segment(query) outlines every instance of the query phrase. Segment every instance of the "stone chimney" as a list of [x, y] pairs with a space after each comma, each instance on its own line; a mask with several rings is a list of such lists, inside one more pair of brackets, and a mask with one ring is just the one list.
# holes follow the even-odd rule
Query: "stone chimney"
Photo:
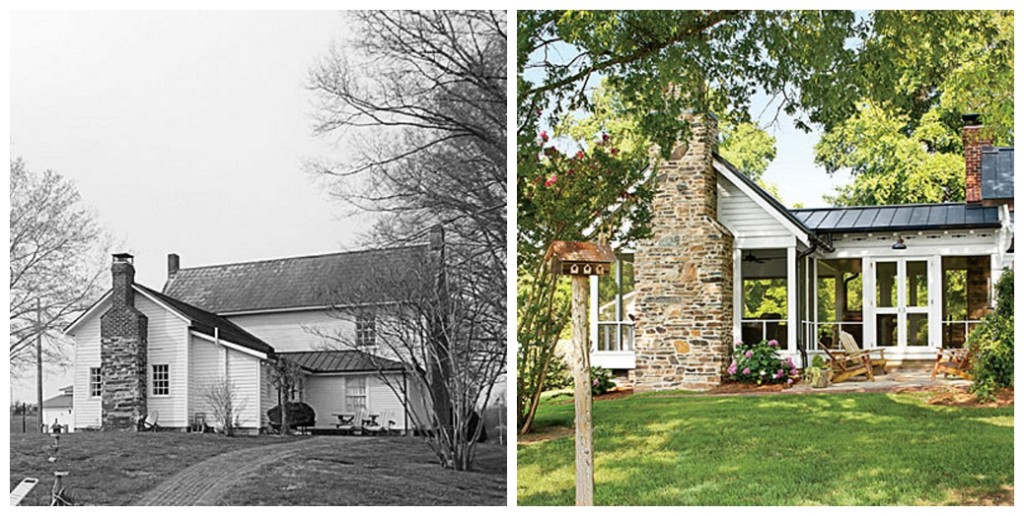
[[113, 280], [112, 295], [112, 306], [101, 318], [102, 430], [134, 430], [138, 420], [147, 414], [147, 341], [148, 321], [146, 316], [134, 307], [134, 275], [133, 256], [126, 253], [114, 254], [111, 270]]
[[172, 279], [177, 273], [180, 269], [180, 258], [178, 254], [174, 253], [170, 253], [167, 257], [167, 272], [168, 280]]
[[976, 114], [967, 114], [962, 116], [965, 124], [962, 130], [965, 166], [965, 199], [967, 203], [978, 203], [982, 201], [981, 171], [982, 149], [992, 146], [992, 137], [985, 129], [980, 120], [980, 116]]
[[733, 237], [729, 231], [717, 221], [717, 173], [712, 166], [717, 137], [717, 121], [711, 116], [691, 117], [691, 140], [675, 148], [667, 161], [660, 162], [655, 174], [658, 190], [652, 202], [652, 237], [639, 243], [635, 258], [635, 281], [637, 321], [635, 328], [636, 368], [631, 372], [636, 390], [691, 389], [706, 389], [720, 384], [722, 371], [727, 364], [733, 335], [732, 320]]

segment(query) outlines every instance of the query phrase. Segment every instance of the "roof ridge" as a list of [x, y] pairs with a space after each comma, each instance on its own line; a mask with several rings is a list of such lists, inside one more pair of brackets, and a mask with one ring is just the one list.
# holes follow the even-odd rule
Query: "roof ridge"
[[240, 262], [224, 263], [191, 267], [180, 267], [179, 271], [221, 267], [236, 265], [242, 265], [304, 259], [343, 255], [347, 255], [408, 249], [420, 247], [427, 247], [429, 243], [424, 242], [420, 243], [400, 245], [388, 247], [383, 247], [363, 249], [306, 255], [266, 259]]

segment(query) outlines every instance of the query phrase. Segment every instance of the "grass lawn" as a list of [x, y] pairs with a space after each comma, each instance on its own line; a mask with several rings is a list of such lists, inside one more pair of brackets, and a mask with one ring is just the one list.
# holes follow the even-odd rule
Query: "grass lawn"
[[120, 433], [83, 432], [61, 435], [61, 447], [58, 460], [52, 464], [46, 460], [52, 455], [53, 436], [46, 434], [12, 434], [10, 446], [11, 490], [25, 477], [37, 477], [40, 482], [21, 505], [48, 505], [54, 470], [70, 471], [66, 483], [76, 503], [92, 505], [127, 505], [178, 471], [218, 454], [243, 448], [284, 442], [281, 437], [270, 436], [229, 438], [212, 434], [156, 433]]
[[422, 440], [408, 438], [373, 438], [350, 441], [334, 449], [299, 454], [282, 463], [264, 466], [234, 489], [220, 503], [227, 505], [506, 505], [506, 468], [507, 447], [486, 443], [478, 445], [474, 471], [458, 472], [441, 468], [434, 455]]
[[[936, 406], [925, 404], [927, 393], [794, 395], [715, 397], [661, 392], [594, 403], [595, 474], [595, 504], [608, 505], [878, 505], [1013, 504], [1013, 407], [983, 408]], [[574, 503], [573, 405], [564, 399], [542, 403], [537, 416], [537, 431], [552, 438], [518, 444], [518, 504], [523, 505], [570, 505]]]

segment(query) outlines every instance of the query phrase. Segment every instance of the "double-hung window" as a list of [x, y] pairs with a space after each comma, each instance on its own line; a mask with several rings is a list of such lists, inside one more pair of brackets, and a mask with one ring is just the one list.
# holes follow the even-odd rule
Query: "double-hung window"
[[91, 398], [98, 398], [102, 396], [102, 379], [101, 368], [95, 367], [90, 369], [89, 392]]
[[152, 367], [152, 374], [153, 396], [170, 396], [169, 365], [165, 364], [154, 364]]
[[346, 411], [354, 413], [358, 413], [365, 410], [367, 406], [367, 399], [366, 376], [352, 376], [345, 379], [345, 399]]
[[362, 311], [357, 314], [356, 319], [356, 346], [361, 348], [366, 347], [372, 347], [376, 344], [375, 340], [376, 328], [375, 314], [371, 311]]

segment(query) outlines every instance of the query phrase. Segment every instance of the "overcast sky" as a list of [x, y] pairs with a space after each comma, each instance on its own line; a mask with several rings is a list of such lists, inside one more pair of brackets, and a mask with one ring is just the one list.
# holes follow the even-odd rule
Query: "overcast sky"
[[[311, 134], [312, 94], [304, 88], [307, 70], [332, 42], [348, 38], [345, 16], [332, 12], [79, 12], [14, 12], [11, 16], [11, 155], [23, 158], [29, 170], [53, 169], [75, 182], [85, 204], [93, 208], [105, 228], [135, 256], [136, 281], [160, 290], [166, 277], [166, 254], [177, 252], [184, 267], [358, 249], [369, 222], [350, 216], [350, 209], [330, 200], [301, 167], [306, 158], [345, 156], [345, 150]], [[67, 374], [47, 374], [43, 392], [48, 398], [70, 382]], [[34, 378], [28, 386], [12, 384], [12, 398], [34, 400]]]

